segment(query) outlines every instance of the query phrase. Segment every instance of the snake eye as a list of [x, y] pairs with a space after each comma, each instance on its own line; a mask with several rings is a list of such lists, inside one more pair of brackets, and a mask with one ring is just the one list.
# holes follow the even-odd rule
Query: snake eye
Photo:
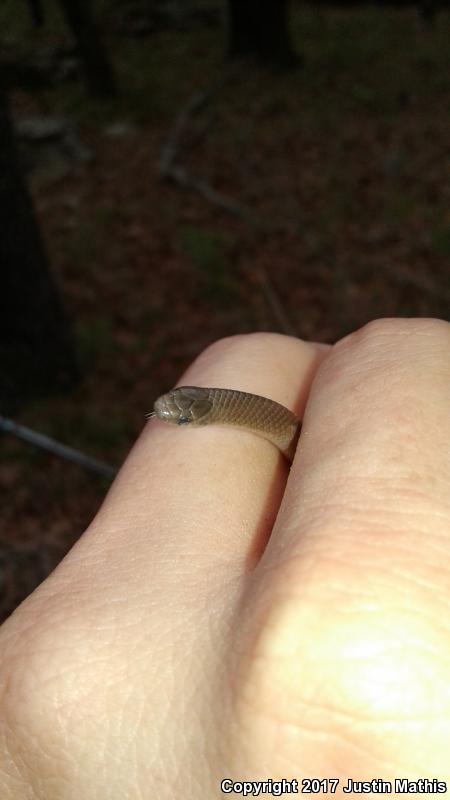
[[189, 424], [190, 421], [188, 417], [184, 416], [180, 416], [178, 420], [178, 424], [180, 425]]

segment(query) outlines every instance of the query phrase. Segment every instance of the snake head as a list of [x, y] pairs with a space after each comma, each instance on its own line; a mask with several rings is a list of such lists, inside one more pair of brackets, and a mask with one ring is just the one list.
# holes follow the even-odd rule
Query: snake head
[[211, 409], [212, 405], [208, 390], [197, 387], [179, 387], [156, 399], [154, 406], [154, 413], [158, 418], [171, 424], [177, 425], [202, 424], [205, 417]]

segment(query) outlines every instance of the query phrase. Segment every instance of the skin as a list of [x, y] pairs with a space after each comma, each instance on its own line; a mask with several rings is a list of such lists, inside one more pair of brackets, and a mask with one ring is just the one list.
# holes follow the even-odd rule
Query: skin
[[0, 797], [4, 800], [142, 800], [194, 800], [224, 797], [218, 785], [222, 777], [243, 780], [319, 777], [361, 780], [435, 777], [450, 784], [449, 747], [450, 719], [450, 326], [440, 320], [376, 320], [330, 348], [274, 334], [256, 334], [223, 339], [207, 349], [182, 376], [185, 385], [229, 385], [276, 399], [305, 419], [291, 473], [285, 459], [264, 439], [230, 428], [179, 429], [151, 419], [136, 443], [94, 521], [64, 561], [0, 629]]

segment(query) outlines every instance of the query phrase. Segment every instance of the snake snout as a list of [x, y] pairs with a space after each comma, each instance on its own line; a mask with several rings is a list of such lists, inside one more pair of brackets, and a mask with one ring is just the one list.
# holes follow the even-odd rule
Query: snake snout
[[176, 423], [177, 421], [178, 409], [174, 405], [172, 400], [170, 394], [166, 394], [157, 399], [154, 405], [154, 411], [156, 416], [160, 419], [169, 422]]

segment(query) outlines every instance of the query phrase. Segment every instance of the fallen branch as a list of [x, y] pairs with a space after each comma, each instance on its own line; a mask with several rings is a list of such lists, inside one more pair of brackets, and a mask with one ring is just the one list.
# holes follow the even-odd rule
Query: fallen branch
[[101, 461], [86, 455], [75, 449], [65, 445], [41, 433], [19, 424], [10, 419], [0, 415], [0, 430], [15, 436], [24, 441], [30, 443], [55, 455], [112, 480], [117, 473], [117, 470], [111, 466]]
[[184, 188], [193, 189], [212, 204], [231, 214], [246, 218], [249, 222], [258, 223], [257, 219], [248, 208], [238, 203], [228, 196], [217, 191], [207, 182], [190, 176], [184, 167], [173, 165], [166, 170], [165, 176]]
[[[162, 148], [158, 166], [160, 177], [171, 180], [183, 188], [195, 191], [210, 203], [227, 212], [244, 218], [249, 222], [256, 225], [262, 224], [255, 214], [249, 209], [228, 196], [216, 190], [205, 180], [191, 176], [186, 168], [179, 163], [185, 154], [186, 148], [182, 147], [181, 140], [192, 117], [209, 105], [216, 96], [219, 90], [229, 82], [235, 75], [235, 69], [228, 69], [223, 71], [210, 87], [194, 94], [187, 102], [178, 114]], [[195, 136], [196, 144], [211, 126], [206, 125], [201, 132]], [[190, 150], [192, 147], [192, 140], [189, 145]]]
[[168, 169], [170, 169], [181, 156], [181, 146], [180, 141], [184, 133], [186, 127], [191, 118], [205, 108], [212, 100], [216, 95], [218, 91], [230, 81], [235, 71], [229, 69], [222, 72], [210, 87], [196, 93], [188, 100], [177, 116], [173, 125], [161, 150], [159, 165], [160, 174], [164, 177]]

